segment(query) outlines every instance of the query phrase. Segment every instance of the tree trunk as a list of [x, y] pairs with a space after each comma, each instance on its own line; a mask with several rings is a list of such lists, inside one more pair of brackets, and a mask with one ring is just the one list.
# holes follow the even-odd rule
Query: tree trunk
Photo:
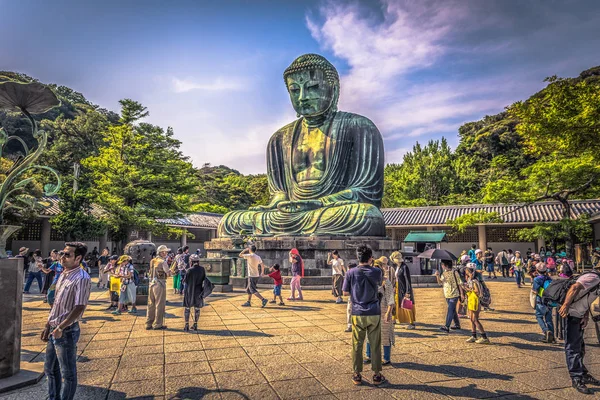
[[75, 195], [78, 190], [78, 184], [80, 173], [80, 165], [78, 162], [74, 162], [73, 167], [74, 171], [73, 190], [73, 195]]
[[568, 196], [557, 196], [556, 199], [561, 203], [563, 210], [563, 220], [567, 221], [566, 227], [568, 236], [565, 244], [566, 248], [565, 250], [569, 258], [574, 259], [574, 245], [576, 241], [576, 238], [570, 224], [571, 216], [571, 204], [569, 203]]

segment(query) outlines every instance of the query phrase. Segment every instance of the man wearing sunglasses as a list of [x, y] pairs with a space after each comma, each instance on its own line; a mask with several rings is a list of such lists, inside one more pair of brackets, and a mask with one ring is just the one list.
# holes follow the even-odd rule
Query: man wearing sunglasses
[[88, 303], [91, 286], [91, 279], [87, 272], [80, 267], [88, 247], [82, 242], [71, 242], [66, 244], [63, 252], [59, 253], [63, 271], [56, 284], [56, 290], [54, 304], [50, 312], [47, 325], [48, 338], [43, 333], [42, 338], [48, 340], [44, 370], [48, 379], [49, 399], [70, 400], [74, 398], [77, 386], [77, 371], [76, 367], [77, 349], [77, 344], [80, 334], [79, 321]]

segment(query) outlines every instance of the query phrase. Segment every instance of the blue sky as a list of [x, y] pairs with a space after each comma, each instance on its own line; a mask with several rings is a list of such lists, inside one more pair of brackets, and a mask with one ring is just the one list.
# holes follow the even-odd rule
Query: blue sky
[[329, 58], [339, 70], [342, 82], [340, 109], [365, 115], [374, 121], [384, 136], [387, 162], [399, 162], [416, 141], [424, 142], [446, 136], [452, 146], [458, 143], [457, 129], [462, 123], [500, 112], [506, 106], [544, 87], [543, 79], [549, 75], [571, 76], [600, 63], [600, 1], [487, 0], [483, 1], [295, 1], [291, 0], [271, 1], [65, 1], [0, 0], [0, 70], [21, 71], [45, 82], [65, 85], [83, 93], [90, 101], [118, 112], [118, 99], [133, 98], [148, 107], [150, 114], [146, 121], [165, 127], [172, 126], [186, 153], [198, 167], [205, 163], [228, 165], [245, 173], [260, 173], [266, 170], [265, 147], [272, 132], [296, 118], [282, 80], [282, 72], [300, 53], [317, 52]]

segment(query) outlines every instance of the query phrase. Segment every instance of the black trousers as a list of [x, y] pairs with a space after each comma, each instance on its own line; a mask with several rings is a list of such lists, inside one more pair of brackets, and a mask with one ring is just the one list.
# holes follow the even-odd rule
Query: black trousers
[[582, 319], [570, 316], [565, 319], [564, 330], [565, 352], [567, 365], [571, 378], [581, 378], [589, 372], [584, 365], [585, 348], [584, 337], [584, 330], [581, 325]]
[[510, 276], [509, 273], [510, 266], [508, 265], [502, 265], [501, 268], [502, 272], [502, 276], [506, 278]]

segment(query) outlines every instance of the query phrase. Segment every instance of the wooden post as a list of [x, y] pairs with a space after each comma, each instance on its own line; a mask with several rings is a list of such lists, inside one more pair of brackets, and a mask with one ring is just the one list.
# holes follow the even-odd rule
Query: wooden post
[[486, 226], [484, 225], [478, 225], [478, 241], [479, 249], [480, 249], [485, 252], [487, 245]]
[[[107, 247], [108, 236], [108, 232], [106, 229], [101, 236], [99, 238], [99, 252], [102, 253], [102, 250]], [[109, 249], [109, 254], [111, 254], [111, 249]]]
[[50, 249], [51, 227], [50, 222], [48, 218], [42, 218], [41, 235], [41, 240], [40, 249], [43, 257], [47, 257], [49, 253]]
[[183, 247], [187, 245], [187, 229], [183, 228], [185, 229], [182, 229], [183, 233], [180, 239], [180, 246]]

